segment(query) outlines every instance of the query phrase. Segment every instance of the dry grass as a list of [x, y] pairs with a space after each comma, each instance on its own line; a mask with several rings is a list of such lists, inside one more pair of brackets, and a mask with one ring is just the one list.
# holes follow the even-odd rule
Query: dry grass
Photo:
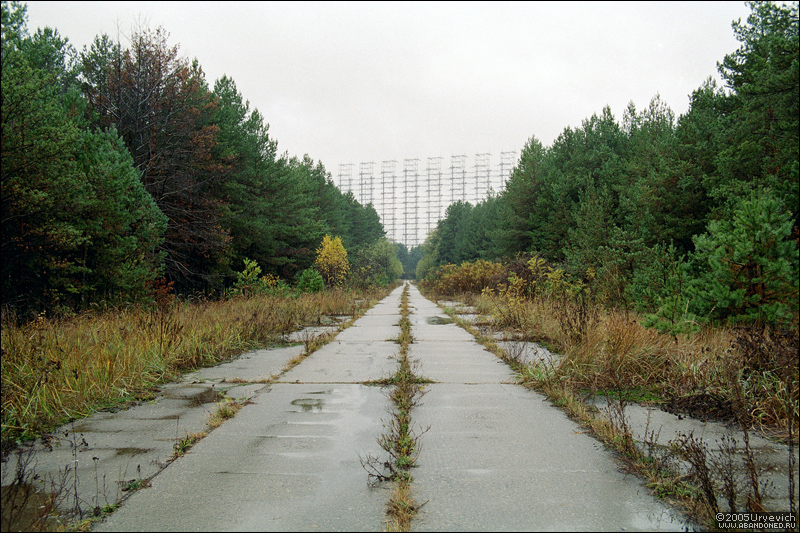
[[598, 392], [636, 390], [664, 398], [676, 398], [699, 393], [728, 401], [733, 399], [734, 384], [741, 383], [744, 389], [746, 409], [761, 427], [788, 437], [789, 422], [800, 415], [796, 358], [798, 340], [775, 333], [718, 327], [708, 327], [695, 334], [674, 336], [643, 327], [636, 313], [592, 307], [587, 314], [579, 336], [575, 334], [574, 325], [581, 316], [576, 305], [567, 305], [561, 300], [543, 298], [529, 299], [502, 298], [495, 294], [482, 294], [475, 302], [479, 312], [494, 316], [497, 327], [521, 333], [525, 339], [544, 343], [564, 356], [554, 372], [574, 389]]
[[97, 409], [132, 400], [148, 399], [153, 385], [175, 379], [183, 372], [199, 367], [217, 364], [248, 350], [266, 346], [306, 324], [319, 324], [325, 315], [347, 315], [362, 313], [374, 301], [389, 292], [385, 289], [364, 294], [341, 291], [302, 295], [296, 299], [271, 296], [240, 297], [212, 302], [182, 303], [170, 298], [163, 299], [155, 310], [136, 308], [89, 314], [66, 318], [40, 318], [20, 326], [13, 317], [4, 312], [2, 319], [2, 440], [4, 451], [20, 440], [32, 439], [67, 421], [87, 416]]
[[208, 425], [212, 429], [219, 427], [224, 421], [234, 417], [239, 410], [245, 405], [237, 401], [228, 399], [229, 400], [218, 403], [216, 409], [209, 417]]
[[[518, 338], [545, 343], [563, 356], [556, 363], [543, 361], [528, 365], [497, 347], [494, 342], [460, 320], [456, 320], [519, 373], [521, 382], [546, 394], [549, 399], [627, 461], [631, 470], [641, 475], [652, 490], [675, 503], [701, 524], [714, 524], [713, 517], [720, 508], [716, 494], [724, 495], [730, 509], [763, 510], [760, 476], [748, 439], [748, 427], [758, 427], [770, 436], [783, 438], [791, 444], [796, 441], [796, 421], [800, 412], [798, 398], [797, 331], [776, 331], [758, 327], [708, 327], [692, 335], [668, 335], [643, 327], [637, 314], [587, 305], [577, 300], [538, 297], [533, 299], [486, 291], [473, 299], [479, 313], [492, 315], [498, 328], [517, 333]], [[732, 447], [711, 454], [703, 442], [690, 434], [673, 440], [667, 448], [657, 445], [657, 436], [648, 433], [642, 443], [635, 442], [624, 412], [626, 400], [671, 401], [693, 400], [699, 397], [712, 399], [711, 407], [724, 406], [725, 415], [739, 423], [745, 437], [744, 458]], [[584, 403], [586, 397], [598, 393], [607, 395], [610, 408], [605, 414]], [[749, 475], [745, 480], [733, 475], [733, 464], [744, 461]], [[676, 466], [678, 461], [689, 462], [690, 473]], [[794, 492], [790, 485], [789, 502], [795, 502]], [[700, 402], [693, 408], [706, 409]]]
[[406, 480], [399, 480], [395, 485], [387, 507], [387, 513], [388, 517], [387, 526], [387, 531], [396, 532], [410, 531], [412, 521], [421, 506], [413, 499], [411, 487], [411, 483]]

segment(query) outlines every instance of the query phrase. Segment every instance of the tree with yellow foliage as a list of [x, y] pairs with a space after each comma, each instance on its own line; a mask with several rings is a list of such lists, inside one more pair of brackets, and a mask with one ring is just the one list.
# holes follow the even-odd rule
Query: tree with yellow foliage
[[315, 269], [321, 274], [327, 287], [341, 287], [346, 279], [350, 266], [347, 257], [347, 251], [343, 246], [341, 238], [337, 236], [332, 238], [327, 233], [324, 237], [320, 247], [316, 251], [316, 259], [314, 265]]

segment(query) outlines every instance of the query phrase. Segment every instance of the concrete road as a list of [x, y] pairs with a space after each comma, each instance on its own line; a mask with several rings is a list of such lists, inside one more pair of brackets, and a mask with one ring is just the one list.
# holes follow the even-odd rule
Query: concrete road
[[[381, 387], [363, 384], [395, 373], [399, 346], [392, 339], [399, 335], [400, 299], [402, 288], [396, 290], [333, 340], [250, 398], [252, 402], [153, 479], [152, 486], [133, 495], [95, 531], [374, 531], [383, 528], [387, 490], [369, 487], [360, 459], [380, 451], [376, 440], [382, 431], [382, 421], [389, 418], [389, 400]], [[239, 375], [249, 375], [240, 362], [231, 365]]]
[[[170, 385], [158, 401], [118, 413], [99, 413], [70, 429], [83, 442], [40, 454], [40, 464], [57, 472], [60, 465], [76, 465], [82, 473], [79, 490], [84, 506], [105, 503], [97, 495], [98, 478], [116, 491], [103, 497], [111, 502], [120, 496], [117, 479], [153, 477], [151, 487], [134, 492], [116, 512], [94, 528], [98, 531], [378, 531], [384, 529], [388, 486], [372, 488], [359, 459], [382, 452], [376, 442], [391, 411], [386, 389], [366, 382], [393, 375], [397, 366], [401, 287], [326, 345], [287, 372], [281, 369], [301, 348], [250, 352], [231, 362], [188, 375], [184, 381]], [[414, 471], [414, 499], [425, 503], [412, 525], [413, 530], [680, 530], [685, 522], [652, 497], [637, 478], [623, 473], [609, 452], [540, 396], [514, 384], [512, 373], [504, 363], [477, 344], [469, 333], [446, 320], [440, 309], [410, 285], [410, 299], [413, 342], [408, 355], [419, 362], [418, 373], [437, 382], [426, 386], [422, 402], [412, 413], [415, 429], [430, 428], [420, 439], [421, 451]], [[251, 400], [235, 416], [213, 431], [186, 454], [161, 469], [178, 435], [200, 430], [218, 400], [216, 391]]]
[[681, 517], [653, 498], [637, 477], [624, 474], [608, 451], [543, 397], [514, 384], [511, 370], [495, 356], [476, 343], [470, 334], [454, 324], [442, 323], [446, 317], [436, 305], [422, 297], [415, 287], [411, 287], [410, 300], [414, 313], [411, 317], [414, 340], [408, 355], [419, 362], [419, 374], [438, 382], [426, 386], [420, 405], [412, 414], [418, 431], [430, 427], [421, 437], [421, 452], [413, 472], [416, 500], [424, 505], [414, 523], [414, 531], [538, 531], [549, 530], [576, 531], [675, 531], [687, 528]]

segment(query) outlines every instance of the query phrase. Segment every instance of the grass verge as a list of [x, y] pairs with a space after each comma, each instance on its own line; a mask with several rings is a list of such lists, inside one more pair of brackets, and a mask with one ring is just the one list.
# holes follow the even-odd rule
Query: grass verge
[[[49, 320], [42, 316], [27, 324], [18, 324], [10, 317], [3, 315], [2, 352], [3, 450], [4, 454], [20, 442], [42, 435], [69, 420], [75, 420], [102, 408], [115, 409], [154, 398], [155, 384], [176, 378], [182, 372], [216, 364], [249, 349], [271, 345], [301, 325], [321, 325], [326, 315], [351, 315], [351, 320], [340, 327], [347, 327], [387, 291], [348, 295], [342, 291], [283, 299], [266, 296], [239, 297], [224, 301], [186, 304], [171, 300], [154, 309], [133, 309]], [[3, 530], [89, 530], [94, 523], [116, 510], [118, 502], [88, 510], [76, 508], [77, 523], [63, 517], [59, 505], [70, 488], [64, 480], [56, 480], [48, 488], [46, 500], [39, 501], [33, 486], [38, 477], [32, 457], [14, 477], [14, 486], [3, 490]], [[174, 441], [172, 458], [161, 466], [185, 454], [211, 431], [236, 414], [248, 401], [223, 399], [209, 416], [205, 430], [189, 433]], [[329, 341], [335, 334], [303, 337], [304, 353], [292, 366]], [[125, 481], [123, 491], [131, 492], [147, 486], [149, 479], [134, 479]], [[279, 377], [274, 375], [258, 383], [270, 383]], [[230, 378], [228, 383], [244, 383], [241, 378]]]
[[323, 316], [361, 314], [371, 303], [386, 296], [386, 289], [367, 293], [352, 293], [336, 290], [292, 298], [266, 295], [234, 298], [211, 302], [181, 302], [169, 295], [162, 296], [155, 307], [122, 309], [62, 318], [39, 317], [22, 325], [7, 311], [2, 314], [2, 450], [6, 452], [20, 442], [38, 437], [69, 421], [82, 418], [100, 409], [123, 407], [127, 404], [153, 398], [156, 385], [174, 380], [184, 372], [226, 361], [245, 351], [278, 343], [287, 334], [305, 325], [321, 324]]

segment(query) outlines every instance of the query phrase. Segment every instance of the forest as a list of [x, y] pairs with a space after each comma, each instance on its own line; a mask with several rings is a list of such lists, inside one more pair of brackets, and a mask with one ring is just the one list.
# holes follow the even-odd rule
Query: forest
[[507, 262], [534, 255], [586, 284], [596, 301], [649, 314], [651, 324], [666, 330], [681, 324], [728, 319], [786, 324], [798, 310], [798, 4], [752, 3], [749, 20], [732, 24], [740, 47], [717, 63], [724, 88], [710, 78], [691, 94], [689, 111], [677, 117], [657, 93], [644, 110], [629, 104], [620, 123], [607, 106], [575, 128], [567, 127], [549, 147], [531, 135], [503, 192], [477, 204], [454, 202], [420, 249], [407, 250], [402, 244], [388, 242], [375, 209], [338, 190], [321, 161], [279, 153], [265, 118], [239, 93], [234, 80], [224, 75], [210, 86], [198, 61], [183, 58], [164, 29], [136, 28], [126, 47], [103, 34], [79, 52], [53, 28], [28, 33], [25, 4], [2, 2], [2, 304], [22, 316], [147, 300], [157, 282], [170, 284], [179, 294], [224, 294], [248, 261], [255, 261], [262, 273], [291, 283], [312, 265], [323, 235], [339, 235], [352, 263], [351, 276], [360, 285], [403, 277], [431, 278], [442, 265], [484, 260]]
[[[28, 30], [25, 3], [1, 2], [2, 300], [2, 451], [99, 410], [153, 399], [159, 385], [198, 367], [215, 365], [253, 349], [285, 344], [288, 335], [307, 326], [330, 325], [331, 316], [357, 318], [404, 279], [415, 278], [424, 295], [441, 303], [454, 300], [472, 305], [490, 328], [559, 353], [559, 363], [523, 362], [476, 328], [475, 338], [512, 366], [522, 385], [542, 391], [613, 448], [632, 457], [638, 453], [628, 432], [602, 433], [607, 425], [584, 408], [588, 397], [598, 394], [624, 402], [650, 402], [686, 415], [688, 407], [795, 444], [800, 401], [797, 359], [800, 262], [800, 113], [798, 3], [751, 2], [749, 19], [731, 24], [739, 47], [718, 61], [721, 85], [711, 77], [690, 94], [687, 113], [677, 116], [657, 93], [643, 110], [630, 103], [618, 121], [607, 106], [575, 127], [566, 127], [549, 147], [530, 136], [503, 190], [476, 204], [454, 202], [419, 248], [388, 241], [375, 208], [338, 189], [321, 161], [280, 153], [267, 121], [226, 75], [209, 84], [198, 61], [184, 58], [164, 28], [137, 27], [123, 44], [103, 34], [78, 51], [55, 28]], [[634, 467], [661, 496], [680, 499], [683, 489], [647, 456]], [[305, 338], [305, 350], [292, 366], [333, 337]], [[706, 494], [709, 512], [716, 509], [716, 495]], [[759, 505], [758, 480], [753, 476], [754, 502]], [[684, 493], [703, 499], [702, 486]]]
[[198, 61], [183, 58], [163, 28], [136, 28], [126, 47], [103, 34], [79, 52], [52, 27], [28, 32], [25, 4], [2, 2], [2, 305], [28, 319], [40, 312], [61, 313], [150, 300], [158, 283], [172, 287], [179, 295], [220, 295], [233, 285], [248, 261], [254, 261], [262, 274], [291, 283], [315, 262], [315, 251], [326, 235], [338, 236], [349, 254], [354, 283], [388, 282], [402, 273], [393, 245], [387, 241], [377, 213], [371, 205], [361, 205], [351, 193], [341, 193], [321, 162], [279, 153], [264, 117], [240, 93], [234, 80], [224, 75], [210, 86]]
[[[447, 265], [499, 261], [507, 264], [521, 257], [538, 259], [545, 268], [557, 269], [595, 301], [613, 308], [631, 309], [648, 315], [648, 324], [677, 334], [707, 323], [756, 323], [797, 327], [798, 293], [798, 132], [798, 4], [752, 2], [749, 20], [733, 22], [733, 30], [740, 47], [717, 62], [723, 88], [710, 77], [691, 94], [689, 110], [678, 118], [657, 93], [643, 110], [630, 103], [619, 122], [608, 107], [583, 121], [579, 128], [565, 128], [551, 146], [544, 146], [534, 135], [528, 140], [503, 192], [477, 204], [454, 202], [422, 246], [424, 254], [415, 271], [419, 280], [440, 280]], [[496, 287], [507, 282], [502, 274], [489, 284]]]

